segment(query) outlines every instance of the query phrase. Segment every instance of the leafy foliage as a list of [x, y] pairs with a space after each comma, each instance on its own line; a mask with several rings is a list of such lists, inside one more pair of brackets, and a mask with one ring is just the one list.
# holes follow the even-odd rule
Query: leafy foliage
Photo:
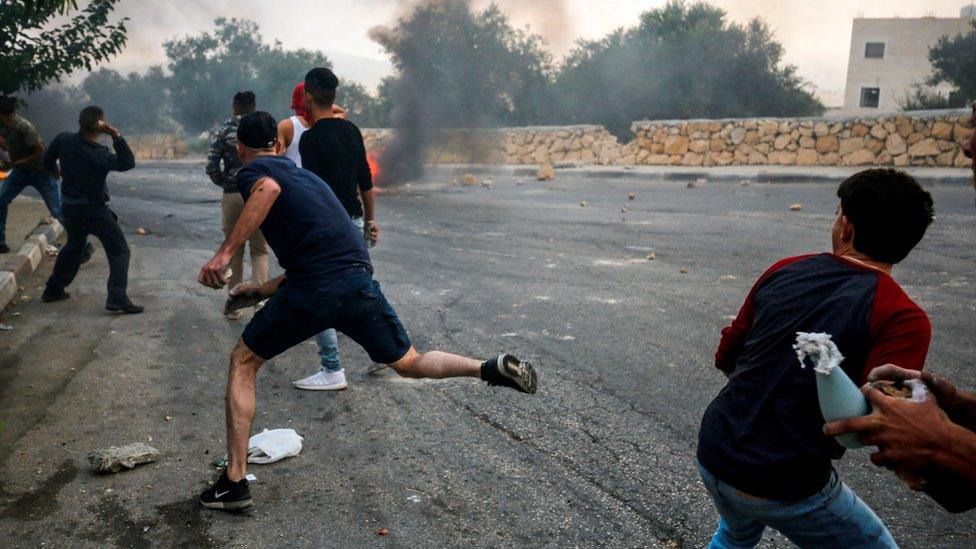
[[5, 0], [0, 3], [0, 75], [0, 95], [10, 95], [20, 91], [35, 91], [77, 69], [92, 70], [93, 66], [120, 52], [126, 41], [125, 19], [113, 24], [109, 22], [109, 16], [119, 0], [92, 0], [76, 14], [63, 23], [54, 21], [59, 14], [66, 15], [77, 9], [75, 1]]
[[728, 22], [725, 11], [702, 2], [671, 1], [663, 7], [642, 13], [637, 27], [619, 30], [600, 40], [581, 42], [568, 58], [556, 84], [558, 96], [565, 107], [564, 116], [575, 122], [602, 123], [615, 133], [627, 135], [630, 122], [640, 119], [711, 118], [757, 116], [790, 116], [820, 114], [824, 108], [805, 87], [792, 66], [782, 64], [783, 48], [774, 38], [767, 24], [757, 18], [744, 25]]
[[933, 73], [926, 83], [933, 86], [943, 83], [948, 83], [956, 88], [946, 96], [947, 106], [951, 108], [965, 107], [969, 101], [976, 99], [976, 21], [974, 21], [972, 30], [965, 34], [959, 34], [953, 37], [943, 35], [929, 51], [929, 59], [932, 64]]
[[291, 114], [289, 108], [293, 87], [302, 80], [308, 69], [315, 66], [331, 66], [324, 53], [304, 49], [285, 50], [279, 41], [269, 45], [263, 42], [258, 26], [254, 21], [218, 18], [215, 31], [171, 40], [164, 43], [171, 75], [169, 89], [175, 119], [188, 131], [197, 132], [209, 129], [230, 115], [232, 98], [237, 91], [250, 90], [255, 93], [259, 109], [268, 111], [279, 118]]
[[896, 102], [901, 110], [906, 111], [911, 111], [954, 108], [960, 106], [953, 103], [949, 94], [943, 94], [936, 90], [932, 90], [920, 84], [914, 84], [902, 97], [896, 98]]

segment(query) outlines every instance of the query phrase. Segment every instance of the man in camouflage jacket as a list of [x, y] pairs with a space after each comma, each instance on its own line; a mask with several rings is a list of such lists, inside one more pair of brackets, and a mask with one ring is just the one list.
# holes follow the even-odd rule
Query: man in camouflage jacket
[[[241, 116], [256, 110], [256, 102], [253, 92], [244, 91], [236, 93], [233, 100], [233, 115], [217, 128], [210, 143], [206, 171], [212, 182], [223, 189], [221, 204], [223, 233], [227, 236], [235, 225], [244, 207], [244, 201], [236, 185], [236, 175], [242, 164], [236, 152], [237, 139], [236, 134]], [[259, 229], [249, 240], [251, 262], [252, 284], [263, 284], [268, 278], [269, 259], [266, 241]], [[244, 246], [233, 257], [230, 264], [232, 272], [228, 286], [229, 290], [243, 281]], [[242, 317], [243, 311], [238, 310], [227, 314], [229, 320], [238, 320]]]

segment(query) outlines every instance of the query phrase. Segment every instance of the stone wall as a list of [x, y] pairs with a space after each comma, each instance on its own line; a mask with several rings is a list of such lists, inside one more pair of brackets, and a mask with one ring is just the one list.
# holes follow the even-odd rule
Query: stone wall
[[[570, 163], [586, 165], [669, 165], [692, 166], [759, 165], [808, 166], [865, 166], [869, 165], [967, 167], [972, 163], [960, 151], [973, 130], [969, 110], [947, 110], [882, 115], [871, 117], [773, 118], [707, 120], [641, 121], [632, 124], [635, 140], [622, 145], [601, 126], [530, 127], [481, 130], [447, 130], [437, 146], [428, 151], [427, 163], [491, 163], [514, 164]], [[363, 133], [368, 149], [375, 151], [387, 145], [394, 135], [391, 129], [364, 129]]]
[[969, 111], [963, 110], [921, 112], [872, 117], [785, 119], [745, 119], [635, 122], [632, 126], [636, 139], [622, 148], [621, 163], [644, 165], [719, 166], [732, 165], [865, 166], [871, 165], [968, 167], [972, 162], [961, 153], [962, 145], [968, 140], [973, 130]]
[[[509, 128], [480, 130], [446, 130], [440, 135], [437, 146], [428, 150], [427, 162], [436, 164], [473, 163], [528, 164], [557, 163], [570, 163], [612, 165], [617, 163], [620, 157], [621, 147], [616, 138], [601, 126], [591, 125], [574, 126]], [[363, 129], [364, 139], [369, 150], [377, 150], [389, 144], [394, 132], [389, 129]]]
[[188, 153], [188, 144], [185, 138], [172, 134], [155, 134], [147, 135], [126, 136], [126, 140], [133, 152], [137, 160], [164, 159], [172, 159], [185, 157]]

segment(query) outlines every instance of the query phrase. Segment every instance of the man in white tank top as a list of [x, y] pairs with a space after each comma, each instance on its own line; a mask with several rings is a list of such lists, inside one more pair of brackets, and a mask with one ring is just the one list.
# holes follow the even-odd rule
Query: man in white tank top
[[[307, 390], [342, 390], [348, 386], [339, 356], [337, 334], [333, 328], [315, 335], [315, 339], [319, 350], [320, 368], [315, 374], [294, 382], [296, 388]], [[295, 115], [278, 123], [278, 140], [285, 147], [284, 155], [301, 168], [302, 164], [299, 148], [301, 136], [311, 124], [304, 107], [304, 82], [297, 84], [293, 93], [291, 107]], [[337, 117], [345, 118], [347, 112], [340, 107], [334, 106], [333, 111]], [[353, 219], [359, 228], [363, 230], [363, 219]]]

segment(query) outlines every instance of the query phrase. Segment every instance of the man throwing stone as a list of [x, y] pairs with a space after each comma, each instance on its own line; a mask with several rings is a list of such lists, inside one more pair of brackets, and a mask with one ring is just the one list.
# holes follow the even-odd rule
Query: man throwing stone
[[413, 348], [395, 312], [372, 277], [372, 268], [363, 237], [330, 188], [314, 174], [296, 167], [289, 158], [278, 156], [277, 127], [272, 115], [260, 111], [242, 117], [237, 133], [239, 155], [244, 165], [237, 174], [237, 184], [246, 201], [240, 219], [214, 257], [202, 267], [197, 281], [216, 290], [228, 283], [224, 275], [231, 257], [259, 227], [286, 273], [261, 285], [241, 285], [231, 292], [271, 299], [254, 315], [231, 354], [226, 398], [228, 467], [215, 484], [200, 494], [203, 507], [228, 510], [242, 509], [253, 505], [246, 477], [247, 446], [255, 408], [255, 379], [260, 365], [327, 328], [336, 328], [365, 349], [374, 362], [386, 364], [403, 377], [419, 378], [479, 377], [491, 385], [505, 386], [529, 394], [536, 393], [536, 375], [531, 365], [505, 353], [484, 362], [443, 352], [420, 353]]
[[[102, 108], [90, 106], [83, 109], [79, 116], [80, 131], [76, 133], [65, 132], [56, 137], [45, 152], [43, 159], [44, 168], [51, 173], [61, 172], [64, 224], [69, 239], [58, 256], [41, 298], [45, 302], [63, 301], [71, 297], [64, 289], [71, 284], [85, 258], [88, 235], [94, 235], [102, 244], [107, 256], [110, 272], [107, 284], [108, 295], [105, 307], [108, 311], [135, 314], [143, 312], [143, 307], [132, 303], [127, 294], [130, 251], [116, 215], [107, 205], [109, 199], [106, 178], [110, 171], [128, 171], [135, 166], [134, 155], [119, 131], [105, 122]], [[102, 133], [111, 136], [114, 154], [97, 141]]]

